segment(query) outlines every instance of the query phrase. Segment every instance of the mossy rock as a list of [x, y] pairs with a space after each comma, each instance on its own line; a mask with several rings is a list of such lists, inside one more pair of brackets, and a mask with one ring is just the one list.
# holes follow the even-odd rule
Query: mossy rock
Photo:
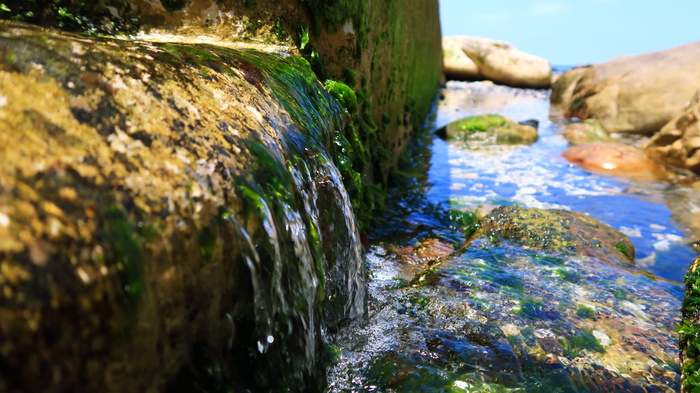
[[683, 319], [677, 330], [680, 334], [680, 350], [682, 393], [691, 393], [700, 390], [700, 257], [697, 257], [691, 264], [685, 277], [686, 290], [681, 310]]
[[574, 123], [567, 125], [563, 133], [564, 138], [572, 145], [577, 145], [596, 142], [605, 142], [612, 141], [609, 132], [604, 128], [600, 122], [594, 119], [588, 119], [579, 123]]
[[500, 206], [483, 218], [479, 230], [472, 235], [471, 240], [485, 239], [491, 242], [500, 242], [507, 241], [531, 249], [567, 255], [587, 255], [607, 262], [628, 266], [634, 263], [635, 249], [633, 244], [626, 235], [596, 219], [582, 213], [567, 210], [530, 208], [514, 206]]
[[538, 137], [538, 132], [534, 127], [527, 125], [518, 123], [507, 117], [494, 114], [472, 116], [455, 121], [437, 131], [438, 135], [452, 140], [465, 141], [472, 143], [487, 144], [531, 144], [537, 141]]
[[83, 36], [0, 21], [0, 282], [1, 392], [159, 392], [174, 384], [184, 391], [269, 391], [322, 391], [324, 383], [322, 331], [363, 313], [365, 294], [359, 235], [341, 175], [334, 163], [337, 146], [334, 141], [348, 123], [348, 114], [323, 87], [303, 58], [199, 44], [153, 43]]

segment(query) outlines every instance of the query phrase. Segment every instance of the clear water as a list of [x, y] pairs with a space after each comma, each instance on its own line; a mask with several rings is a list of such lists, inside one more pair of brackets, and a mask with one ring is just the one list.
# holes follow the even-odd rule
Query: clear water
[[[425, 137], [404, 170], [416, 179], [404, 179], [391, 198], [391, 213], [375, 233], [367, 262], [371, 277], [369, 285], [369, 316], [341, 330], [331, 343], [337, 356], [328, 376], [329, 392], [631, 392], [641, 391], [674, 392], [680, 389], [676, 326], [679, 322], [683, 275], [695, 253], [689, 245], [694, 239], [693, 218], [698, 210], [698, 191], [666, 181], [646, 182], [592, 174], [571, 165], [560, 156], [567, 144], [561, 135], [563, 121], [549, 112], [548, 92], [514, 89], [477, 83], [449, 82], [441, 94], [432, 128], [437, 129], [456, 119], [476, 114], [499, 113], [517, 120], [538, 119], [541, 139], [531, 146], [480, 146], [444, 141], [432, 135]], [[437, 239], [444, 245], [465, 243], [456, 211], [484, 213], [498, 205], [568, 209], [586, 213], [626, 233], [635, 244], [637, 264], [645, 273], [631, 272], [585, 256], [561, 256], [478, 239], [463, 251], [439, 257], [422, 252], [426, 239]], [[423, 247], [407, 248], [401, 246], [423, 243]]]
[[694, 239], [692, 232], [681, 219], [692, 220], [691, 214], [699, 208], [700, 192], [668, 181], [649, 182], [592, 174], [568, 163], [560, 154], [569, 146], [562, 136], [563, 120], [550, 113], [547, 91], [529, 91], [498, 86], [491, 87], [512, 98], [503, 100], [488, 97], [489, 88], [478, 83], [449, 82], [442, 93], [444, 97], [438, 105], [435, 127], [438, 128], [454, 120], [475, 114], [498, 113], [518, 120], [535, 119], [539, 121], [540, 140], [531, 146], [471, 146], [466, 143], [444, 141], [438, 138], [433, 141], [431, 166], [428, 177], [433, 186], [427, 192], [429, 200], [435, 203], [446, 201], [455, 207], [463, 209], [487, 209], [492, 205], [515, 204], [530, 207], [567, 209], [585, 213], [620, 230], [629, 236], [635, 245], [637, 265], [662, 278], [680, 282], [688, 266], [696, 254], [689, 245]]

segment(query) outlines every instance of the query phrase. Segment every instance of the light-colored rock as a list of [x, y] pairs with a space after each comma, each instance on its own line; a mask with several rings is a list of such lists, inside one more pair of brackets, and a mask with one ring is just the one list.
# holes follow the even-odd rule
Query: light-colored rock
[[475, 37], [469, 40], [465, 40], [462, 48], [469, 58], [473, 60], [485, 77], [497, 83], [515, 87], [538, 88], [550, 88], [552, 73], [550, 62], [537, 56], [523, 52], [507, 42]]
[[688, 104], [682, 113], [671, 120], [643, 146], [643, 150], [651, 157], [656, 160], [674, 166], [691, 170], [696, 173], [700, 173], [700, 123], [697, 122], [700, 118], [700, 90]]
[[483, 78], [478, 66], [472, 61], [462, 49], [465, 40], [468, 40], [472, 37], [458, 36], [442, 38], [443, 61], [443, 70], [447, 79], [452, 80], [478, 80]]
[[621, 57], [585, 68], [579, 68], [566, 72], [553, 86], [551, 103], [561, 108], [566, 116], [584, 119], [597, 118], [609, 132], [630, 133], [648, 135], [658, 130], [676, 115], [700, 86], [700, 41], [668, 50], [635, 56]]
[[595, 142], [571, 147], [563, 152], [563, 156], [572, 163], [593, 172], [641, 180], [654, 180], [668, 178], [669, 174], [663, 167], [652, 160], [641, 150], [625, 144], [616, 142]]
[[600, 123], [600, 122], [594, 119], [588, 119], [583, 122], [568, 124], [563, 132], [564, 137], [571, 145], [578, 145], [595, 142], [607, 142], [611, 139], [609, 134]]

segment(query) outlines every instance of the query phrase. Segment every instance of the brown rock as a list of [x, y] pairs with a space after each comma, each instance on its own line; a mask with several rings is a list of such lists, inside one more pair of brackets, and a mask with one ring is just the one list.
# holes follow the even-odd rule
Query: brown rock
[[692, 96], [700, 85], [700, 68], [696, 67], [700, 60], [700, 41], [668, 50], [635, 56], [620, 57], [604, 63], [594, 65], [589, 68], [571, 70], [564, 74], [553, 86], [552, 104], [560, 107], [566, 116], [583, 119], [594, 118], [599, 120], [609, 132], [631, 133], [648, 135], [658, 130], [683, 108], [688, 97]]
[[652, 160], [641, 150], [625, 144], [614, 142], [597, 142], [569, 147], [562, 155], [571, 162], [592, 172], [642, 180], [655, 180], [668, 178], [669, 174], [663, 167]]
[[700, 92], [698, 92], [680, 115], [677, 116], [670, 121], [643, 146], [643, 150], [651, 157], [656, 160], [677, 167], [689, 169], [696, 173], [700, 173], [700, 141], [700, 124], [697, 122], [700, 117]]

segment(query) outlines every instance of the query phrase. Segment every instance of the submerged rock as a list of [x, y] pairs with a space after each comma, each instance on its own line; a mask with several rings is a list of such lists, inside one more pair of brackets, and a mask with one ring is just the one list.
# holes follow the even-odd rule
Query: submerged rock
[[511, 242], [527, 249], [540, 250], [565, 255], [584, 255], [617, 264], [629, 265], [634, 262], [635, 253], [634, 246], [627, 236], [615, 229], [585, 214], [566, 210], [552, 209], [551, 210], [510, 206], [499, 206], [482, 219], [480, 227], [472, 236], [470, 241], [484, 238], [496, 243], [504, 241]]
[[688, 169], [700, 175], [700, 92], [697, 92], [693, 98], [686, 106], [685, 110], [671, 120], [643, 146], [643, 150], [654, 159], [672, 166]]
[[611, 141], [610, 135], [601, 124], [600, 122], [594, 119], [589, 119], [579, 123], [573, 123], [566, 126], [563, 132], [564, 137], [571, 145], [578, 145], [596, 142], [606, 142]]
[[700, 82], [700, 71], [697, 66], [700, 59], [700, 42], [662, 51], [633, 56], [625, 56], [585, 68], [578, 68], [564, 73], [553, 86], [552, 97], [552, 104], [560, 106], [566, 116], [583, 119], [596, 118], [610, 133], [628, 133], [649, 135], [657, 131], [675, 116], [686, 105], [686, 100], [694, 94]]
[[133, 392], [207, 389], [211, 391], [322, 391], [324, 383], [322, 331], [365, 312], [364, 277], [358, 231], [337, 163], [343, 155], [336, 143], [346, 129], [348, 114], [322, 87], [304, 59], [207, 45], [143, 42], [81, 36], [0, 21], [0, 241], [2, 338], [0, 392]]
[[651, 159], [641, 150], [625, 144], [616, 142], [595, 142], [571, 147], [563, 152], [563, 156], [569, 161], [578, 166], [596, 173], [625, 177], [640, 180], [656, 180], [669, 178], [670, 174], [660, 165]]
[[450, 139], [474, 143], [487, 144], [531, 144], [538, 140], [538, 134], [537, 129], [529, 125], [518, 123], [509, 118], [504, 116], [490, 114], [492, 115], [477, 115], [454, 121], [437, 131], [438, 135]]

